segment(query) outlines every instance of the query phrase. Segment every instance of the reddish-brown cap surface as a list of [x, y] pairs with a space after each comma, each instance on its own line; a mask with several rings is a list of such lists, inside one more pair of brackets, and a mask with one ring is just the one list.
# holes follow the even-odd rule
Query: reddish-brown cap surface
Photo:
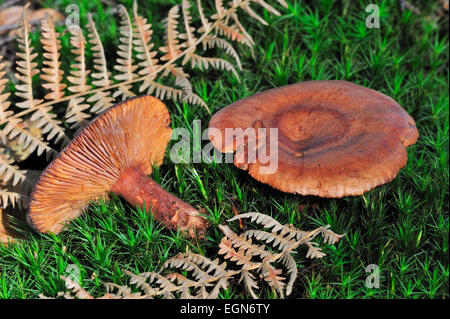
[[[262, 92], [238, 101], [216, 113], [208, 125], [221, 133], [221, 140], [210, 132], [210, 138], [215, 147], [224, 152], [235, 152], [243, 147], [234, 136], [226, 133], [226, 129], [267, 128], [278, 128], [278, 169], [270, 174], [261, 174], [260, 168], [267, 166], [256, 158], [256, 162], [244, 164], [235, 163], [239, 167], [249, 170], [249, 174], [258, 180], [282, 191], [307, 195], [315, 195], [323, 197], [341, 197], [351, 195], [359, 195], [394, 178], [407, 161], [406, 147], [415, 143], [419, 135], [414, 121], [399, 104], [389, 97], [376, 91], [343, 81], [309, 81], [295, 84]], [[267, 145], [271, 142], [268, 134], [263, 140]], [[271, 161], [276, 160], [271, 153]], [[247, 143], [246, 138], [241, 143]], [[261, 144], [259, 139], [257, 145]]]
[[29, 224], [39, 231], [56, 233], [60, 232], [66, 222], [77, 217], [90, 201], [103, 197], [110, 190], [125, 169], [132, 167], [138, 168], [146, 174], [150, 174], [153, 166], [159, 166], [163, 161], [165, 150], [171, 135], [170, 116], [164, 104], [159, 100], [150, 96], [144, 96], [131, 99], [115, 105], [100, 115], [79, 133], [74, 139], [43, 172], [34, 188], [30, 197], [28, 219]]

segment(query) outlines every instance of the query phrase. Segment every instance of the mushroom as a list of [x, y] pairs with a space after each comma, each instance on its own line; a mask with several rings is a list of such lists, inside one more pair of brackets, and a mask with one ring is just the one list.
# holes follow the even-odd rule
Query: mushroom
[[73, 141], [65, 147], [54, 161], [50, 163], [42, 173], [34, 187], [30, 196], [27, 221], [36, 231], [59, 233], [67, 222], [79, 216], [90, 202], [106, 196], [108, 192], [116, 193], [134, 205], [144, 205], [146, 209], [151, 208], [156, 220], [170, 228], [188, 232], [191, 236], [202, 235], [207, 226], [206, 220], [198, 211], [165, 190], [148, 176], [152, 171], [152, 166], [158, 166], [162, 164], [166, 148], [171, 135], [170, 116], [166, 107], [159, 99], [149, 96], [143, 96], [130, 99], [113, 106], [101, 114], [76, 135]]
[[[285, 192], [334, 198], [360, 195], [373, 188], [392, 180], [407, 161], [406, 148], [417, 141], [418, 133], [414, 121], [399, 104], [389, 97], [374, 90], [343, 81], [308, 81], [265, 91], [240, 100], [215, 113], [209, 124], [209, 137], [214, 147], [224, 153], [236, 152], [234, 159], [235, 165], [243, 169], [248, 169], [250, 175], [259, 181]], [[278, 143], [274, 153], [269, 155], [270, 161], [277, 161], [277, 169], [269, 173], [263, 171], [268, 164], [262, 162], [259, 156], [252, 162], [249, 154], [258, 151], [258, 155], [270, 145]], [[276, 128], [277, 138], [270, 139], [268, 128]], [[252, 128], [256, 130], [256, 134], [250, 134]], [[234, 134], [229, 134], [230, 130], [234, 130]]]

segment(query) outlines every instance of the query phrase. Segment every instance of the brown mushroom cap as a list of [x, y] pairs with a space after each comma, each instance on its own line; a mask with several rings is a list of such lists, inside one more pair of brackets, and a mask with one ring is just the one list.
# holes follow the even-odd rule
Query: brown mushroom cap
[[[325, 197], [341, 197], [351, 195], [359, 195], [377, 186], [392, 180], [407, 161], [406, 147], [415, 143], [419, 137], [414, 121], [399, 104], [389, 97], [374, 90], [343, 81], [308, 81], [268, 90], [240, 100], [221, 110], [212, 117], [208, 127], [218, 129], [222, 135], [222, 141], [214, 141], [214, 137], [210, 132], [210, 138], [214, 146], [224, 153], [233, 152], [243, 147], [234, 136], [226, 139], [225, 128], [242, 129], [261, 127], [270, 128], [278, 128], [278, 169], [273, 174], [260, 174], [260, 168], [269, 165], [260, 163], [257, 157], [256, 162], [240, 165], [235, 161], [236, 166], [249, 170], [249, 174], [259, 181], [286, 192]], [[268, 135], [265, 140], [270, 141]]]
[[30, 225], [40, 232], [50, 232], [57, 233], [61, 231], [66, 222], [75, 218], [79, 215], [89, 202], [103, 197], [109, 192], [120, 176], [123, 171], [131, 167], [139, 169], [146, 174], [150, 174], [153, 166], [159, 166], [163, 161], [165, 151], [171, 135], [170, 116], [165, 106], [159, 99], [149, 96], [145, 96], [131, 99], [113, 106], [100, 115], [81, 131], [73, 140], [43, 172], [34, 188], [30, 197], [29, 208], [27, 219]]

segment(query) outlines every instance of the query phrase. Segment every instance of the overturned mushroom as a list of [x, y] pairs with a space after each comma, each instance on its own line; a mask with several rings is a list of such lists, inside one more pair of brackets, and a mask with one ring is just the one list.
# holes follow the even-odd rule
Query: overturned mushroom
[[11, 242], [15, 241], [15, 237], [9, 226], [8, 216], [5, 210], [1, 208], [0, 209], [0, 245], [5, 244], [5, 245]]
[[169, 228], [175, 229], [179, 227], [181, 231], [188, 231], [190, 235], [202, 233], [207, 228], [207, 223], [197, 210], [163, 189], [147, 175], [151, 173], [152, 167], [161, 165], [171, 133], [169, 112], [161, 101], [151, 96], [143, 96], [125, 101], [110, 108], [86, 126], [43, 172], [30, 195], [29, 208], [27, 219], [30, 225], [39, 232], [48, 232], [59, 233], [67, 222], [77, 217], [89, 202], [105, 196], [109, 192], [113, 192], [121, 196], [134, 205], [145, 205], [146, 209], [152, 208], [155, 218]]
[[[275, 188], [287, 192], [325, 197], [341, 197], [351, 195], [359, 195], [377, 186], [392, 180], [407, 161], [406, 148], [416, 142], [418, 134], [414, 121], [399, 104], [389, 97], [376, 91], [343, 81], [309, 81], [295, 84], [262, 92], [238, 101], [216, 113], [209, 122], [209, 136], [214, 146], [225, 154], [237, 151], [234, 157], [235, 165], [248, 171], [254, 178]], [[269, 155], [269, 163], [276, 161], [277, 169], [269, 173], [263, 169], [270, 164], [261, 161], [258, 155], [270, 153], [268, 145], [276, 146], [275, 151]], [[272, 133], [279, 135], [275, 138], [270, 138], [270, 128], [278, 129]]]

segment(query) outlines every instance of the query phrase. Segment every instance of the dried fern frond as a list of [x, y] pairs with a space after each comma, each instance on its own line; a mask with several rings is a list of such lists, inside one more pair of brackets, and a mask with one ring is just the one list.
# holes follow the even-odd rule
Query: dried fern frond
[[31, 117], [31, 121], [40, 120], [38, 127], [42, 128], [43, 133], [47, 134], [46, 139], [49, 141], [55, 138], [55, 142], [62, 140], [69, 141], [64, 129], [61, 125], [61, 121], [56, 119], [57, 115], [51, 112], [52, 107], [42, 104], [43, 100], [36, 99], [33, 94], [33, 76], [40, 72], [37, 68], [38, 64], [33, 60], [38, 56], [31, 44], [31, 40], [29, 36], [30, 30], [30, 25], [27, 19], [27, 6], [25, 6], [24, 12], [18, 22], [19, 28], [17, 34], [18, 47], [21, 52], [18, 52], [17, 69], [16, 77], [21, 84], [16, 85], [17, 92], [16, 95], [22, 98], [22, 102], [17, 103], [18, 107], [28, 109], [35, 112]]
[[237, 79], [239, 83], [240, 81], [239, 77], [235, 69], [232, 64], [225, 60], [224, 59], [203, 57], [193, 53], [192, 54], [188, 54], [183, 62], [183, 64], [190, 60], [192, 68], [198, 67], [203, 70], [207, 70], [210, 66], [215, 69], [219, 69], [229, 71], [231, 71]]
[[[130, 272], [124, 271], [130, 278], [130, 285], [141, 291], [132, 296], [140, 298], [177, 298], [196, 299], [217, 298], [221, 290], [226, 289], [231, 282], [231, 279], [239, 277], [239, 281], [252, 298], [258, 298], [257, 291], [262, 288], [257, 278], [262, 278], [268, 287], [272, 287], [274, 293], [283, 298], [291, 294], [294, 283], [298, 275], [298, 267], [292, 255], [300, 245], [312, 246], [318, 248], [316, 243], [311, 241], [321, 232], [328, 243], [335, 244], [343, 235], [336, 234], [325, 227], [320, 227], [310, 232], [301, 231], [292, 226], [282, 225], [271, 217], [260, 213], [248, 213], [239, 215], [231, 219], [248, 218], [272, 229], [272, 240], [267, 240], [268, 236], [260, 238], [263, 244], [259, 245], [252, 243], [251, 239], [247, 239], [245, 234], [239, 235], [233, 232], [229, 226], [223, 225], [218, 226], [226, 236], [220, 241], [218, 255], [227, 261], [220, 263], [219, 258], [213, 260], [207, 257], [189, 252], [178, 255], [167, 260], [162, 266], [160, 272], [148, 272], [135, 275]], [[308, 251], [307, 255], [311, 258], [323, 258], [324, 252]], [[275, 242], [280, 235], [290, 244], [281, 247]], [[291, 235], [302, 233], [301, 239]], [[127, 290], [125, 297], [129, 297], [132, 290]], [[69, 289], [73, 289], [73, 285], [69, 282]], [[66, 296], [64, 292], [57, 296]], [[77, 287], [76, 293], [81, 290]], [[281, 248], [281, 252], [275, 252]], [[235, 265], [230, 267], [230, 263]]]
[[258, 299], [258, 297], [254, 290], [260, 289], [259, 288], [259, 286], [257, 282], [254, 274], [247, 270], [242, 270], [241, 275], [241, 279], [240, 277], [239, 282], [243, 282], [245, 286], [246, 291], [249, 293], [252, 298], [257, 299]]
[[309, 248], [307, 255], [308, 258], [321, 258], [325, 255], [313, 240], [317, 235], [322, 234], [325, 243], [334, 244], [346, 234], [339, 235], [329, 230], [329, 225], [317, 229], [312, 233], [308, 233], [297, 229], [291, 225], [282, 225], [271, 217], [257, 212], [238, 215], [229, 220], [230, 222], [239, 218], [248, 218], [253, 222], [260, 224], [266, 228], [272, 229], [270, 233], [262, 230], [250, 230], [244, 233], [247, 238], [254, 238], [258, 240], [261, 240], [267, 243], [271, 243], [273, 247], [276, 247], [284, 251], [292, 249], [292, 244], [301, 242]]
[[[80, 284], [65, 276], [59, 276], [65, 283], [66, 287], [68, 291], [58, 293], [56, 298], [61, 297], [65, 299], [129, 299], [142, 299], [142, 293], [132, 293], [130, 288], [121, 286], [115, 284], [109, 283], [105, 285], [107, 292], [102, 296], [96, 298], [80, 286]], [[54, 299], [41, 294], [38, 296], [42, 299]]]
[[[19, 218], [21, 219], [23, 215], [22, 210], [26, 208], [28, 204], [28, 194], [37, 179], [39, 175], [39, 171], [29, 170], [21, 170], [21, 183], [17, 183], [14, 185], [13, 176], [7, 183], [3, 182], [0, 182], [0, 246], [3, 244], [8, 244], [15, 241], [21, 237], [20, 231], [17, 230], [22, 227], [13, 220]], [[6, 174], [3, 170], [0, 176]]]
[[19, 119], [11, 117], [6, 120], [7, 121], [5, 126], [1, 132], [2, 136], [6, 138], [10, 141], [15, 140], [21, 151], [24, 151], [30, 154], [36, 150], [38, 155], [40, 155], [46, 151], [47, 159], [57, 154], [57, 152], [50, 147], [47, 142], [43, 141], [41, 135], [43, 130], [39, 130], [38, 134], [33, 133], [33, 131], [28, 128], [28, 123], [19, 118]]
[[[77, 283], [69, 278], [62, 276], [60, 277], [65, 281], [66, 287], [69, 291], [70, 289], [74, 296], [80, 299], [94, 299], [94, 297], [92, 296], [86, 291]], [[70, 298], [72, 296], [69, 294], [63, 296], [66, 297]]]
[[[47, 143], [42, 140], [42, 131], [40, 130], [33, 131], [32, 129], [28, 129], [28, 124], [21, 119], [13, 116], [14, 112], [8, 109], [11, 104], [8, 100], [10, 93], [5, 92], [5, 88], [8, 81], [5, 77], [6, 73], [3, 69], [5, 64], [1, 62], [3, 58], [0, 55], [0, 120], [5, 123], [4, 128], [0, 131], [1, 143], [4, 146], [8, 145], [12, 140], [17, 146], [17, 151], [21, 152], [32, 153], [36, 148], [39, 155], [43, 153], [44, 151], [51, 155], [56, 153], [53, 149], [49, 147]], [[27, 122], [31, 124], [31, 121]]]
[[182, 4], [181, 4], [183, 16], [184, 27], [185, 33], [180, 34], [178, 37], [183, 40], [185, 40], [185, 42], [181, 44], [181, 48], [195, 48], [197, 40], [198, 40], [195, 36], [194, 34], [195, 28], [191, 26], [192, 18], [190, 12], [191, 5], [188, 0], [182, 0]]
[[252, 47], [255, 44], [253, 39], [240, 22], [238, 17], [237, 14], [233, 13], [231, 16], [231, 17], [235, 24], [235, 26], [239, 32], [241, 32], [245, 40], [244, 43], [245, 44], [250, 47], [252, 51], [252, 55], [254, 55]]
[[20, 52], [17, 53], [18, 60], [16, 61], [17, 67], [16, 69], [18, 73], [14, 74], [21, 84], [16, 86], [16, 88], [19, 92], [15, 94], [25, 100], [17, 104], [17, 107], [33, 109], [43, 101], [41, 100], [35, 100], [33, 94], [32, 77], [40, 72], [37, 68], [38, 64], [32, 61], [37, 57], [37, 53], [33, 53], [34, 49], [31, 45], [31, 40], [29, 37], [30, 25], [27, 19], [27, 5], [24, 10], [21, 17], [18, 21], [19, 29], [17, 30], [18, 48]]
[[0, 56], [0, 119], [5, 120], [13, 113], [12, 111], [8, 111], [9, 105], [10, 107], [10, 103], [8, 100], [10, 93], [6, 92], [4, 92], [8, 81], [5, 76], [6, 72], [4, 71], [5, 63], [3, 62], [3, 58], [4, 57]]
[[209, 37], [204, 37], [203, 41], [202, 39], [203, 50], [205, 50], [217, 47], [225, 50], [226, 54], [230, 55], [235, 61], [240, 71], [242, 67], [240, 59], [238, 54], [231, 44], [225, 40], [217, 37], [215, 36], [207, 36]]
[[283, 271], [282, 269], [278, 269], [274, 267], [269, 263], [268, 262], [264, 262], [262, 263], [261, 272], [262, 276], [267, 283], [272, 287], [274, 292], [279, 294], [281, 298], [284, 298], [284, 293], [286, 285], [284, 281], [286, 279], [280, 275], [284, 272]]
[[[267, 25], [267, 22], [262, 18], [251, 8], [250, 3], [251, 2], [246, 2], [242, 4], [242, 9], [247, 12], [250, 16], [259, 22], [264, 25]], [[280, 13], [272, 7], [262, 0], [255, 0], [256, 4], [257, 3], [266, 9], [270, 12], [278, 16], [280, 15]]]
[[21, 202], [21, 194], [19, 193], [7, 190], [0, 189], [0, 205], [1, 205], [0, 209], [3, 209], [10, 205], [13, 207], [18, 203]]
[[287, 272], [288, 277], [289, 275], [289, 280], [286, 285], [286, 295], [290, 295], [291, 294], [293, 285], [297, 277], [298, 273], [298, 269], [295, 260], [292, 256], [291, 254], [283, 254], [283, 255], [280, 259], [280, 261]]
[[25, 172], [24, 170], [20, 170], [18, 166], [14, 165], [14, 160], [5, 153], [3, 148], [0, 148], [0, 174], [1, 178], [4, 183], [8, 183], [12, 178], [12, 186], [14, 186], [21, 181], [26, 180]]
[[[15, 141], [19, 147], [18, 151], [21, 151], [20, 146], [27, 147], [32, 143], [29, 138], [31, 135], [21, 123], [19, 120], [7, 122], [5, 126], [0, 132], [1, 139], [0, 144], [0, 208], [5, 208], [9, 205], [13, 207], [17, 206], [23, 207], [27, 199], [26, 194], [30, 188], [30, 181], [27, 180], [26, 171], [19, 168], [5, 147], [13, 148], [11, 141]], [[10, 103], [8, 100], [10, 94], [4, 92], [7, 81], [5, 78], [4, 64], [0, 55], [0, 119], [7, 118], [13, 112], [8, 110]]]
[[223, 59], [210, 57], [203, 57], [199, 55], [194, 53], [196, 48], [198, 39], [194, 35], [195, 28], [191, 27], [191, 22], [192, 18], [190, 14], [189, 10], [191, 6], [188, 0], [183, 0], [182, 5], [182, 9], [184, 20], [184, 28], [186, 32], [179, 35], [178, 38], [185, 40], [180, 46], [182, 48], [190, 48], [190, 50], [187, 50], [184, 59], [183, 57], [182, 65], [184, 65], [191, 61], [191, 67], [193, 68], [198, 67], [206, 71], [210, 66], [216, 69], [220, 69], [232, 72], [239, 81], [239, 77], [235, 69], [232, 64], [227, 61]]

